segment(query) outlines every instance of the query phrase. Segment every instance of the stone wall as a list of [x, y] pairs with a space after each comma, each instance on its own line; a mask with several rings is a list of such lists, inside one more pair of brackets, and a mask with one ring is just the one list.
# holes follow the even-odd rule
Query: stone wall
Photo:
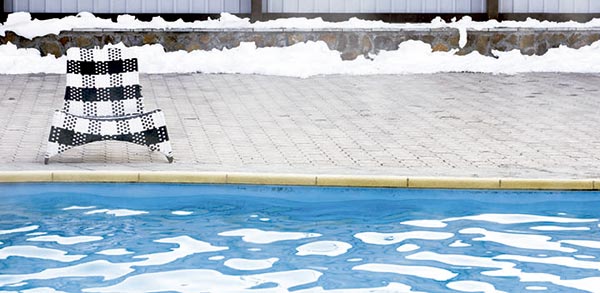
[[[343, 60], [351, 60], [360, 55], [366, 55], [384, 50], [395, 50], [401, 42], [408, 40], [419, 40], [431, 45], [434, 51], [446, 51], [459, 48], [459, 33], [457, 29], [440, 28], [438, 29], [408, 30], [367, 30], [353, 29], [294, 30], [286, 29], [266, 30], [238, 29], [200, 30], [196, 29], [184, 30], [124, 30], [120, 31], [106, 30], [64, 31], [57, 35], [52, 34], [30, 40], [10, 32], [0, 39], [0, 45], [10, 42], [22, 48], [36, 48], [44, 55], [63, 56], [69, 47], [91, 47], [122, 42], [127, 46], [139, 46], [147, 44], [162, 44], [166, 51], [188, 50], [206, 50], [238, 47], [241, 42], [255, 42], [258, 47], [282, 47], [308, 41], [323, 41], [332, 49], [341, 52]], [[600, 40], [600, 29], [488, 29], [479, 31], [468, 31], [466, 46], [460, 49], [456, 54], [467, 54], [474, 51], [490, 56], [493, 50], [506, 51], [516, 49], [527, 55], [543, 54], [550, 48], [555, 48], [562, 44], [576, 49]]]

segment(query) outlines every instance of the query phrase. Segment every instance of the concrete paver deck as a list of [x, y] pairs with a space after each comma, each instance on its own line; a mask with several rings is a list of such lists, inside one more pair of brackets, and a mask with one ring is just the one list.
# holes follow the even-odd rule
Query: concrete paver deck
[[141, 81], [147, 109], [162, 108], [165, 112], [176, 159], [175, 164], [168, 164], [165, 158], [140, 146], [118, 142], [100, 142], [73, 149], [53, 158], [48, 166], [42, 164], [53, 110], [61, 108], [65, 81], [63, 75], [0, 75], [0, 170], [178, 170], [330, 174], [360, 174], [429, 176], [572, 178], [600, 178], [600, 75], [544, 73], [505, 75], [455, 73], [424, 75], [339, 76], [322, 76], [305, 79], [252, 75], [221, 75], [187, 74], [141, 75]]

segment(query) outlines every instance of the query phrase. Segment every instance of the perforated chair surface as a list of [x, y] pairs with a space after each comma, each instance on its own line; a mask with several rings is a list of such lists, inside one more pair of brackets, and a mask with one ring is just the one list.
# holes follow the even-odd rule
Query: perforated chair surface
[[130, 55], [128, 50], [117, 48], [91, 49], [72, 48], [67, 51], [67, 67], [66, 86], [63, 109], [55, 112], [50, 133], [45, 161], [46, 165], [51, 157], [74, 147], [97, 141], [108, 140], [116, 140], [130, 142], [146, 146], [151, 150], [163, 153], [169, 161], [173, 161], [172, 151], [163, 112], [159, 109], [144, 113], [144, 103], [139, 82], [138, 59]]

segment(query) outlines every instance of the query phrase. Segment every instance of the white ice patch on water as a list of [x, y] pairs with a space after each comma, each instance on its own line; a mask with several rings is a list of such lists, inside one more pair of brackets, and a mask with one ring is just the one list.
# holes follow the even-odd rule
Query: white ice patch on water
[[351, 258], [346, 260], [348, 262], [359, 262], [363, 260], [362, 258]]
[[554, 261], [560, 262], [560, 265], [567, 266], [578, 266], [593, 269], [598, 265], [566, 258], [535, 258], [520, 256], [504, 256], [491, 258], [452, 254], [441, 254], [427, 251], [429, 252], [418, 252], [405, 258], [412, 260], [421, 260], [434, 261], [456, 266], [473, 267], [494, 268], [495, 270], [481, 272], [483, 275], [495, 277], [517, 277], [522, 282], [549, 282], [558, 285], [593, 292], [600, 292], [600, 287], [596, 286], [600, 283], [600, 277], [595, 277], [571, 280], [562, 280], [560, 276], [546, 273], [531, 273], [515, 268], [516, 264], [511, 262], [495, 260], [502, 258], [534, 262], [553, 264]]
[[29, 233], [25, 235], [27, 236], [34, 236], [45, 235], [48, 233], [46, 232], [32, 232], [34, 233]]
[[473, 238], [472, 241], [488, 241], [497, 243], [512, 247], [537, 250], [551, 250], [565, 252], [574, 252], [578, 250], [572, 248], [562, 247], [561, 243], [549, 241], [553, 238], [548, 236], [528, 234], [520, 234], [491, 231], [481, 228], [467, 228], [459, 231], [462, 234], [481, 234], [485, 236], [481, 237]]
[[55, 249], [36, 247], [38, 246], [10, 246], [6, 247], [0, 248], [0, 259], [6, 259], [9, 257], [15, 257], [34, 258], [47, 260], [51, 260], [61, 262], [70, 262], [79, 260], [87, 256], [85, 255], [67, 255], [67, 252], [65, 251]]
[[227, 247], [214, 246], [207, 242], [194, 239], [188, 236], [179, 236], [177, 237], [167, 238], [156, 240], [153, 242], [162, 243], [177, 244], [178, 248], [172, 248], [171, 251], [148, 254], [145, 255], [133, 256], [137, 259], [146, 259], [143, 261], [134, 263], [138, 266], [163, 265], [193, 254], [200, 253], [220, 251], [230, 249]]
[[39, 287], [41, 288], [36, 288], [20, 290], [20, 293], [66, 293], [68, 292], [60, 291], [59, 291], [53, 288], [47, 287]]
[[401, 224], [426, 228], [443, 228], [447, 226], [447, 224], [442, 221], [436, 220], [412, 220], [408, 221], [404, 221], [399, 224]]
[[29, 226], [6, 230], [0, 230], [0, 235], [10, 234], [15, 233], [27, 232], [36, 230], [40, 227], [37, 225], [33, 225]]
[[322, 287], [317, 287], [296, 291], [293, 292], [300, 293], [318, 293], [322, 292], [333, 293], [423, 293], [419, 291], [412, 291], [412, 287], [405, 284], [400, 283], [390, 282], [387, 286], [383, 287], [367, 288], [354, 288], [332, 289], [325, 289]]
[[193, 212], [189, 211], [175, 211], [171, 212], [171, 214], [181, 216], [185, 216], [193, 214]]
[[81, 277], [103, 277], [104, 280], [110, 280], [118, 278], [128, 274], [134, 271], [128, 263], [112, 263], [102, 260], [93, 261], [66, 267], [47, 269], [37, 273], [8, 275], [0, 275], [0, 286], [34, 279], [39, 280], [46, 280], [58, 278]]
[[232, 258], [225, 261], [224, 265], [233, 269], [246, 271], [251, 270], [259, 270], [271, 268], [275, 262], [279, 260], [278, 258], [258, 259], [248, 259], [236, 258]]
[[597, 258], [595, 256], [587, 255], [572, 255], [576, 258], [587, 259], [593, 259]]
[[570, 257], [549, 257], [539, 258], [526, 256], [516, 255], [501, 255], [494, 257], [494, 259], [505, 260], [513, 260], [525, 263], [537, 263], [554, 265], [574, 268], [585, 269], [600, 270], [600, 262], [590, 261], [586, 261], [578, 260], [574, 258]]
[[261, 221], [265, 222], [270, 221], [270, 218], [259, 218], [259, 221]]
[[416, 276], [422, 278], [430, 279], [438, 281], [445, 281], [457, 276], [457, 274], [447, 270], [439, 268], [426, 266], [397, 265], [392, 264], [372, 263], [354, 266], [351, 270], [357, 270], [374, 272], [385, 273], [393, 273], [403, 275]]
[[27, 239], [27, 241], [46, 242], [55, 242], [62, 245], [71, 245], [81, 243], [97, 241], [104, 239], [100, 236], [77, 236], [65, 237], [57, 235], [45, 235], [43, 236], [39, 236]]
[[302, 245], [296, 248], [297, 252], [296, 255], [302, 256], [313, 255], [322, 255], [331, 257], [341, 255], [347, 252], [353, 246], [345, 242], [335, 241], [317, 241]]
[[497, 290], [492, 284], [488, 283], [479, 281], [454, 281], [456, 282], [451, 282], [446, 285], [449, 288], [457, 291], [466, 292], [472, 292], [493, 293], [506, 293], [508, 292]]
[[460, 240], [457, 240], [452, 243], [448, 245], [450, 246], [448, 247], [470, 247], [471, 245], [472, 244], [465, 243]]
[[96, 254], [113, 256], [122, 255], [133, 254], [134, 252], [129, 251], [126, 249], [122, 248], [118, 248], [116, 249], [109, 249], [96, 252]]
[[66, 211], [70, 210], [80, 210], [93, 209], [97, 207], [95, 206], [78, 206], [74, 205], [76, 206], [72, 206], [61, 209]]
[[320, 237], [322, 235], [317, 233], [293, 232], [289, 232], [267, 231], [251, 228], [253, 229], [241, 229], [228, 231], [219, 233], [218, 236], [223, 236], [242, 237], [242, 240], [249, 243], [262, 244], [267, 244], [276, 242], [280, 241], [291, 240], [296, 240], [308, 238]]
[[149, 212], [145, 211], [141, 211], [125, 209], [96, 209], [98, 210], [94, 210], [90, 211], [84, 213], [87, 215], [89, 215], [103, 213], [110, 215], [113, 215], [117, 217], [130, 216], [146, 214]]
[[396, 249], [396, 251], [401, 252], [407, 252], [416, 250], [420, 248], [418, 245], [412, 244], [404, 244], [400, 246]]
[[591, 229], [588, 227], [573, 227], [555, 226], [535, 226], [529, 228], [533, 230], [544, 231], [586, 231]]
[[454, 236], [454, 234], [446, 232], [422, 231], [410, 231], [408, 232], [389, 233], [369, 232], [363, 232], [355, 234], [354, 237], [358, 238], [365, 243], [371, 244], [384, 245], [395, 244], [409, 239], [432, 240], [441, 240], [448, 239]]
[[225, 256], [219, 255], [217, 256], [213, 256], [208, 258], [208, 260], [215, 261], [222, 260], [226, 257]]
[[513, 268], [516, 264], [509, 262], [502, 262], [491, 259], [492, 258], [474, 256], [458, 254], [441, 254], [433, 252], [427, 251], [423, 251], [407, 256], [406, 259], [413, 260], [435, 261], [455, 266], [472, 267], [497, 268], [498, 269], [508, 269]]
[[526, 290], [537, 291], [544, 291], [548, 289], [547, 287], [541, 286], [526, 286], [525, 288]]
[[298, 270], [239, 276], [225, 275], [217, 271], [201, 269], [190, 269], [188, 270], [182, 270], [141, 274], [132, 276], [113, 286], [83, 289], [84, 292], [126, 292], [131, 293], [154, 292], [173, 292], [173, 291], [185, 293], [210, 292], [237, 292], [248, 291], [248, 288], [259, 286], [268, 283], [275, 283], [278, 287], [270, 288], [266, 291], [273, 292], [286, 292], [289, 288], [311, 283], [316, 282], [323, 273], [313, 270]]
[[583, 219], [563, 217], [543, 216], [524, 214], [491, 214], [484, 214], [469, 216], [458, 217], [448, 218], [443, 220], [444, 222], [464, 220], [479, 221], [491, 222], [501, 224], [518, 224], [529, 223], [542, 222], [565, 223], [578, 223], [597, 222], [599, 219]]
[[561, 240], [560, 243], [564, 243], [582, 247], [592, 248], [596, 249], [600, 249], [600, 241], [584, 240]]

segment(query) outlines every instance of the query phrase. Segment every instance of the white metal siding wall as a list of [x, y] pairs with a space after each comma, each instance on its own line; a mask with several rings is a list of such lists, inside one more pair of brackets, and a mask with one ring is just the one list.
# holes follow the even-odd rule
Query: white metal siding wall
[[600, 0], [499, 0], [499, 7], [500, 13], [600, 13]]
[[21, 11], [36, 12], [59, 13], [71, 13], [85, 11], [96, 13], [219, 13], [223, 12], [236, 13], [250, 13], [250, 6], [251, 0], [5, 0], [5, 11]]
[[263, 11], [275, 13], [482, 13], [486, 12], [486, 0], [263, 0]]

